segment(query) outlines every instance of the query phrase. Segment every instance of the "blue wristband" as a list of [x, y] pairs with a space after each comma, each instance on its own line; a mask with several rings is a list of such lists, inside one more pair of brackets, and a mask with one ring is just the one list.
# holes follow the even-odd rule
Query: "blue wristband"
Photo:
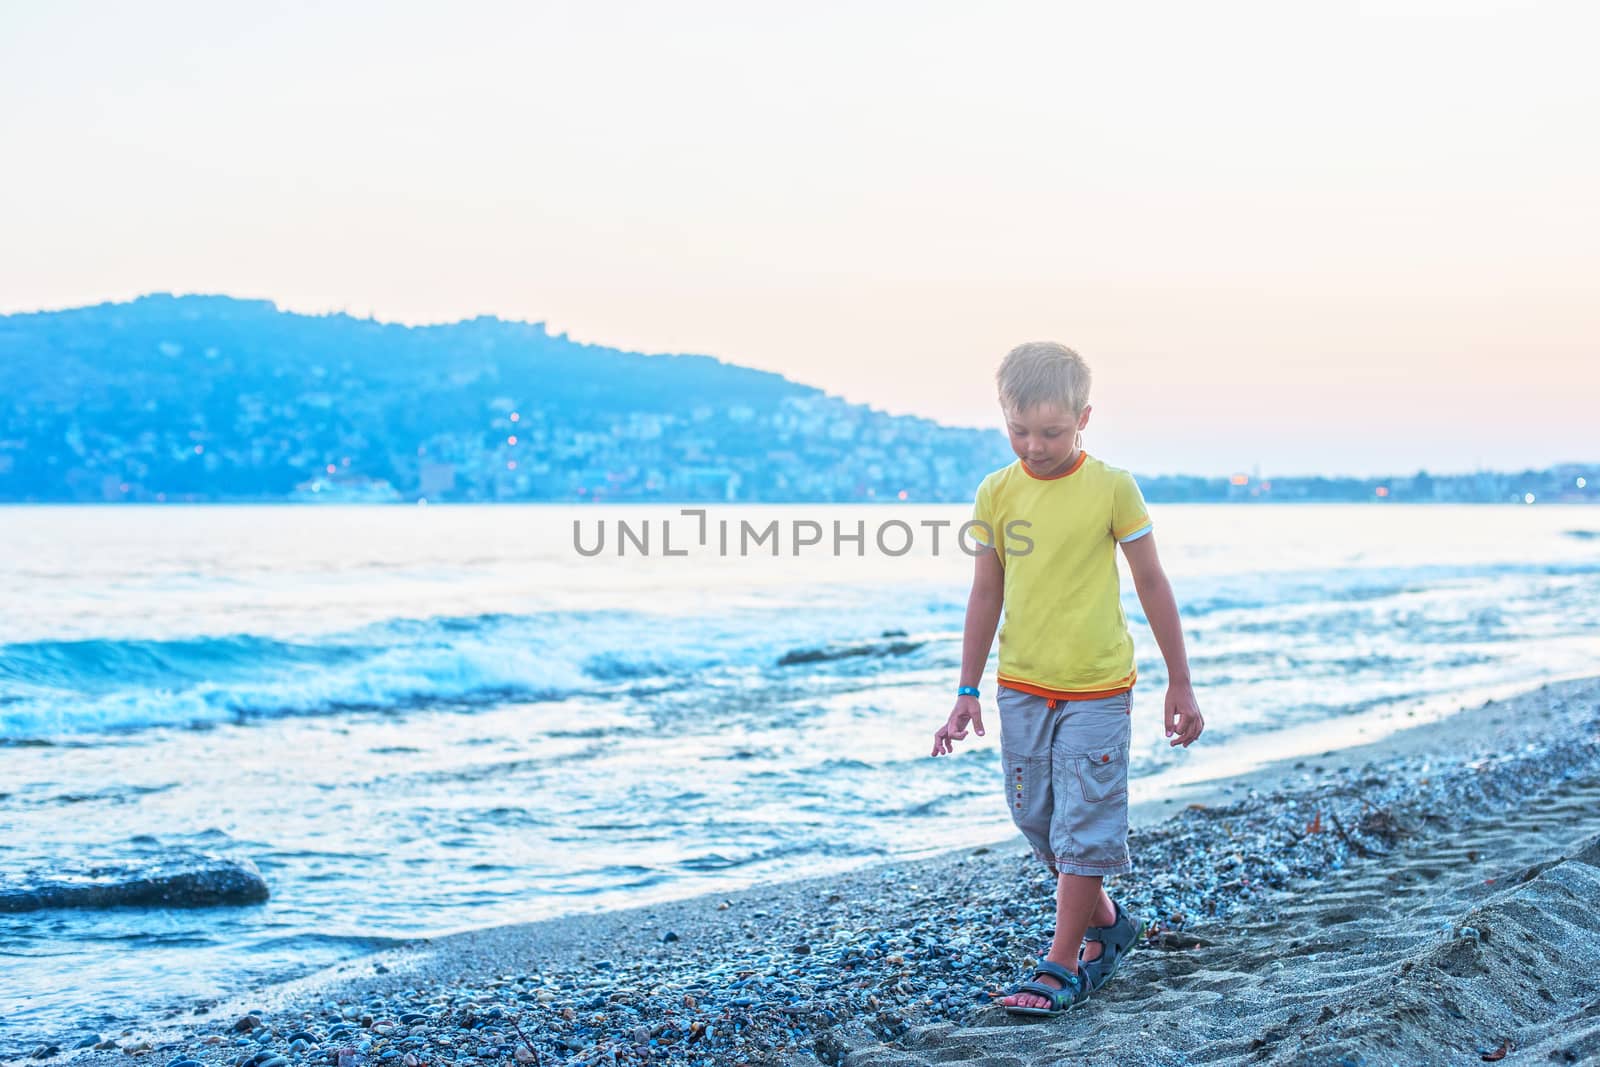
[[978, 688], [971, 686], [960, 686], [957, 691], [957, 696], [971, 696], [975, 698], [981, 696]]

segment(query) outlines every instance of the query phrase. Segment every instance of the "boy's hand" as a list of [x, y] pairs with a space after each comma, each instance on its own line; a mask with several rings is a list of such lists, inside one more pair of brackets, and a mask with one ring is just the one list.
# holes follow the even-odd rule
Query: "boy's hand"
[[1170, 745], [1187, 747], [1200, 735], [1204, 727], [1204, 721], [1200, 713], [1192, 686], [1187, 683], [1171, 683], [1167, 691], [1165, 701], [1165, 725], [1167, 737], [1171, 738]]
[[966, 738], [969, 721], [977, 735], [984, 736], [984, 729], [981, 717], [981, 706], [977, 698], [966, 694], [957, 698], [955, 705], [945, 724], [936, 731], [932, 755], [952, 754], [954, 741]]

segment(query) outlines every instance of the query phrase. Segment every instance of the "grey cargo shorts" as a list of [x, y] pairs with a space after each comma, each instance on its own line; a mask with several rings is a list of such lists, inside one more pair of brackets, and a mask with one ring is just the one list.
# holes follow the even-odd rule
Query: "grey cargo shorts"
[[1128, 846], [1128, 764], [1131, 735], [1131, 693], [1085, 700], [1052, 700], [1001, 685], [997, 691], [1008, 810], [1038, 857], [1056, 872], [1092, 876], [1131, 873], [1132, 867]]

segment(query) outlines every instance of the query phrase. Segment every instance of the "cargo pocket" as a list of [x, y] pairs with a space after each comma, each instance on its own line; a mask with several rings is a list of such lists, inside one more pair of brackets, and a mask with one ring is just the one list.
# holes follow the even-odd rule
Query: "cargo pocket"
[[1084, 800], [1090, 803], [1098, 803], [1124, 796], [1127, 791], [1127, 750], [1119, 747], [1089, 750], [1076, 759], [1076, 768]]
[[1014, 822], [1036, 848], [1048, 854], [1051, 810], [1050, 758], [1022, 756], [1002, 749], [1007, 805]]

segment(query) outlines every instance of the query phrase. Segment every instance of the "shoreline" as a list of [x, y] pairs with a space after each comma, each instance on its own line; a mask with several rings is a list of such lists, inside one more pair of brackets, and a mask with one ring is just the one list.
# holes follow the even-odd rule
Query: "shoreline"
[[[407, 1067], [443, 1063], [846, 1063], [854, 1067], [975, 1059], [956, 1048], [981, 1033], [983, 1055], [1005, 1051], [1006, 1062], [1113, 1051], [1111, 1045], [1066, 1048], [1051, 1043], [1088, 1033], [1082, 1014], [1107, 1011], [1222, 944], [1229, 919], [1258, 924], [1316, 896], [1346, 871], [1469, 829], [1473, 823], [1600, 780], [1600, 677], [1551, 684], [1401, 730], [1375, 742], [1266, 764], [1244, 774], [1175, 786], [1167, 795], [1130, 805], [1135, 872], [1109, 881], [1107, 890], [1156, 927], [1109, 987], [1067, 1018], [1021, 1030], [985, 994], [1024, 978], [1025, 961], [1048, 941], [1051, 886], [1019, 835], [918, 860], [888, 860], [844, 872], [627, 908], [462, 932], [362, 957], [115, 1038], [98, 1049], [67, 1049], [42, 1059], [98, 1067], [135, 1055], [265, 1067], [338, 1062], [338, 1058]], [[1181, 1062], [1191, 1049], [1171, 1047], [1171, 1059], [1137, 1059], [1153, 1048], [1146, 1036], [1103, 1062]], [[1281, 1037], [1240, 1052], [1239, 1062], [1278, 1062]], [[1567, 843], [1523, 834], [1555, 868]], [[249, 1008], [265, 1011], [247, 1031], [234, 1030]], [[1579, 825], [1600, 832], [1600, 817]]]

